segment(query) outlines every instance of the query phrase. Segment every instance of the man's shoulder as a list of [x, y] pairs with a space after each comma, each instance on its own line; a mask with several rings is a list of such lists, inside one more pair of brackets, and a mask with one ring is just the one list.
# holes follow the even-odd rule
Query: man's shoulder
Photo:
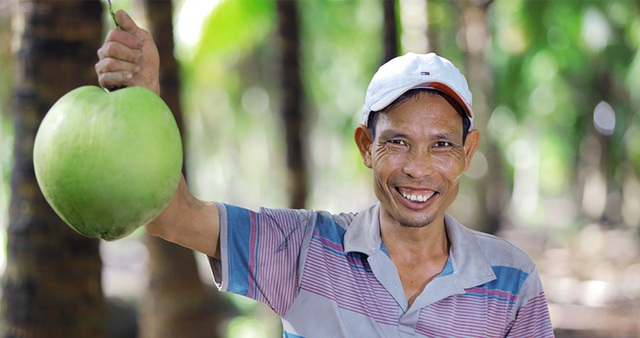
[[[528, 254], [507, 240], [501, 237], [472, 229], [460, 223], [450, 215], [446, 215], [446, 222], [448, 231], [454, 246], [464, 251], [464, 256], [468, 257], [476, 255], [483, 257], [486, 262], [492, 267], [506, 267], [515, 268], [523, 271], [529, 273], [535, 269], [535, 264]], [[471, 259], [478, 263], [477, 259]]]
[[318, 210], [320, 211], [313, 210], [308, 214], [316, 224], [321, 226], [324, 224], [328, 223], [346, 230], [351, 227], [356, 225], [356, 223], [360, 224], [364, 224], [366, 228], [371, 228], [373, 224], [378, 222], [379, 205], [373, 205], [365, 209], [357, 211], [350, 211], [346, 212], [342, 211], [332, 211]]
[[507, 240], [498, 236], [471, 229], [468, 229], [477, 241], [480, 249], [489, 262], [491, 266], [498, 266], [514, 268], [528, 272], [530, 272], [535, 268], [535, 264], [532, 258], [525, 252]]
[[339, 223], [345, 223], [347, 227], [348, 225], [358, 214], [357, 212], [336, 212], [338, 213], [328, 211], [324, 211], [320, 210], [322, 211], [314, 211], [314, 214], [315, 213], [321, 217], [327, 218]]

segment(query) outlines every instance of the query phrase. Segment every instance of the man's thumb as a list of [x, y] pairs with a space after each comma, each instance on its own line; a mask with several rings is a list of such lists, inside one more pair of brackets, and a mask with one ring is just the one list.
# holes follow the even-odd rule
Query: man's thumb
[[138, 29], [138, 27], [131, 17], [123, 10], [118, 10], [115, 16], [115, 18], [119, 26], [125, 31], [132, 32], [130, 33], [136, 32], [134, 31]]

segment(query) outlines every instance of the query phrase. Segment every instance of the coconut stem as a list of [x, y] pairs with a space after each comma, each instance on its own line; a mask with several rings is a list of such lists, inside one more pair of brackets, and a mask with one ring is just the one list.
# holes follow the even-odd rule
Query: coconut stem
[[115, 14], [113, 10], [111, 0], [106, 0], [108, 1], [108, 5], [109, 11], [113, 20], [115, 24], [116, 28], [121, 29], [121, 28], [116, 20]]

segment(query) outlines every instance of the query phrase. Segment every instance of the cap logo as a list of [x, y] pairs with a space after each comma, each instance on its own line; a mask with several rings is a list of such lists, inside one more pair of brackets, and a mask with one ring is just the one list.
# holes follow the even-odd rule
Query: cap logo
[[423, 75], [430, 75], [430, 72], [426, 71], [421, 71], [420, 74]]

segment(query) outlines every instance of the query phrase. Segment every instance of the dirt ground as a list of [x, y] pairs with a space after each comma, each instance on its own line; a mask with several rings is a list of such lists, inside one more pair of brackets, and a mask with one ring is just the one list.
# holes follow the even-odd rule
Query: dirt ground
[[506, 238], [531, 255], [538, 267], [548, 300], [552, 322], [558, 338], [609, 338], [640, 337], [640, 241], [638, 231], [607, 228], [596, 224], [585, 226], [577, 235], [566, 237], [572, 239], [565, 241], [547, 234], [519, 231], [508, 231], [500, 235]]

